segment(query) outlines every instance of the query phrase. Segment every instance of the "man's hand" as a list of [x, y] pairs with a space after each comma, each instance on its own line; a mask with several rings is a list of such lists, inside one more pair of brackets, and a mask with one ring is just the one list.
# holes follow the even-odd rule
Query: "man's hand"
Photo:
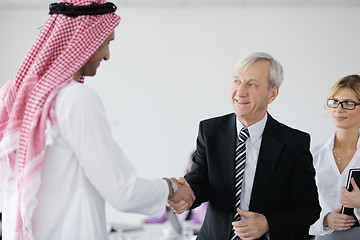
[[[170, 206], [177, 214], [179, 214], [189, 209], [192, 205], [195, 200], [195, 195], [194, 195], [192, 190], [189, 185], [186, 181], [185, 178], [182, 177], [177, 180], [178, 186], [178, 193], [173, 197], [168, 200], [168, 202]], [[177, 179], [172, 179], [175, 180]]]
[[232, 223], [235, 234], [241, 238], [241, 239], [246, 240], [258, 239], [259, 238], [263, 235], [269, 232], [269, 228], [267, 220], [265, 216], [261, 214], [254, 212], [246, 211], [240, 209], [240, 208], [236, 208], [239, 215], [246, 218], [242, 220], [235, 222]]

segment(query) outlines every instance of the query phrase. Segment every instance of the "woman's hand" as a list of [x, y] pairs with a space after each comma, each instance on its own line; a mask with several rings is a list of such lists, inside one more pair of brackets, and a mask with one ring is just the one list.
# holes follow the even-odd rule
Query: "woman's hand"
[[350, 229], [352, 225], [354, 225], [356, 221], [352, 216], [340, 213], [340, 209], [338, 209], [334, 211], [329, 213], [324, 217], [323, 224], [328, 227], [334, 230], [338, 231], [342, 231]]
[[350, 180], [353, 189], [350, 193], [345, 187], [342, 188], [341, 193], [341, 203], [344, 207], [351, 208], [360, 208], [360, 190], [355, 181], [352, 177]]

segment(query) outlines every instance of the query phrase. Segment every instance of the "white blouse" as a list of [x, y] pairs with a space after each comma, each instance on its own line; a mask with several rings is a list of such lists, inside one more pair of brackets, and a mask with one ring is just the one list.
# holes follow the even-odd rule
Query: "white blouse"
[[[349, 169], [354, 168], [360, 168], [360, 162], [359, 139], [357, 145], [357, 149], [352, 159], [342, 173], [340, 174], [333, 156], [332, 150], [334, 146], [334, 139], [335, 135], [333, 135], [327, 142], [326, 144], [318, 145], [312, 149], [314, 167], [316, 171], [316, 176], [315, 176], [318, 189], [320, 205], [322, 209], [320, 217], [310, 228], [309, 234], [314, 235], [324, 235], [332, 233], [334, 230], [324, 226], [323, 221], [324, 217], [329, 213], [341, 207], [341, 188], [347, 184]], [[360, 219], [360, 209], [356, 208], [354, 212], [358, 219]]]
[[[46, 132], [47, 141], [46, 158], [42, 174], [42, 181], [38, 197], [38, 203], [33, 220], [35, 240], [78, 240], [82, 239], [91, 240], [99, 240], [108, 239], [105, 212], [105, 201], [120, 211], [137, 213], [155, 216], [161, 216], [167, 201], [168, 191], [168, 184], [163, 180], [146, 180], [137, 177], [134, 167], [114, 140], [112, 136], [109, 123], [106, 116], [102, 102], [96, 93], [82, 84], [75, 81], [64, 87], [57, 96], [55, 109], [56, 113], [58, 133], [52, 141], [50, 136], [54, 133], [55, 129]], [[14, 232], [16, 215], [17, 191], [7, 193], [4, 203], [3, 226], [3, 239], [14, 239]], [[13, 181], [11, 189], [16, 189], [16, 182]]]

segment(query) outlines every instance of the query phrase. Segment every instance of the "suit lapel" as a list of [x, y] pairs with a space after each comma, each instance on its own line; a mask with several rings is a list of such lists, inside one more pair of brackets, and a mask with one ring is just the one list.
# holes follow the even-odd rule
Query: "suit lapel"
[[235, 192], [234, 185], [235, 187], [234, 180], [234, 161], [235, 155], [236, 133], [236, 119], [234, 113], [230, 118], [226, 118], [221, 127], [219, 135], [219, 148], [222, 151], [218, 151], [218, 155], [219, 153], [218, 159], [220, 159], [220, 164], [221, 176], [224, 188], [228, 189], [229, 196], [224, 196], [232, 201], [234, 206], [234, 190]]
[[249, 207], [251, 211], [257, 204], [257, 200], [264, 198], [263, 193], [265, 190], [278, 160], [278, 158], [283, 147], [283, 144], [276, 139], [282, 134], [279, 130], [278, 123], [268, 114], [268, 119], [262, 136], [262, 140], [260, 149], [256, 171], [254, 179], [253, 188], [251, 196], [250, 205]]

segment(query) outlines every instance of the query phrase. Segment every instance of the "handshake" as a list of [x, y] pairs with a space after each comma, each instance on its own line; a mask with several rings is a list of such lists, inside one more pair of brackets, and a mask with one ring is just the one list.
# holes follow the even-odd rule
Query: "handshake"
[[168, 183], [169, 189], [168, 203], [173, 210], [178, 214], [179, 214], [189, 209], [193, 204], [196, 198], [191, 188], [184, 178], [180, 177], [179, 179], [173, 178], [162, 178]]

